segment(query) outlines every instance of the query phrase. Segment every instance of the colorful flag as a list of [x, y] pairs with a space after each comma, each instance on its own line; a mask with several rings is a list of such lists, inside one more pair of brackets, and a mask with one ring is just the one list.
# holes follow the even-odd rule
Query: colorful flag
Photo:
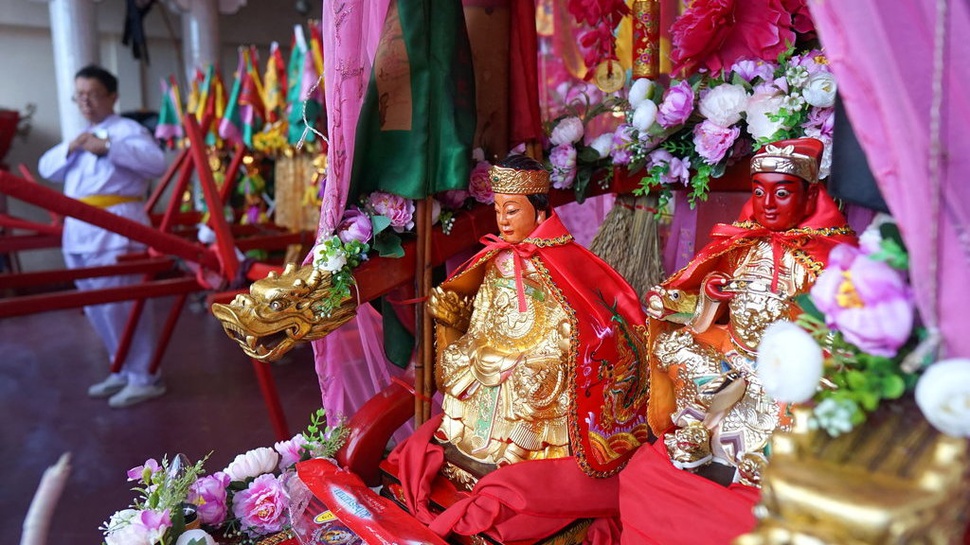
[[270, 47], [270, 52], [263, 79], [265, 99], [266, 122], [271, 124], [280, 121], [285, 110], [286, 70], [282, 54], [278, 42], [273, 41]]
[[167, 79], [161, 78], [162, 98], [158, 116], [158, 120], [155, 130], [155, 137], [170, 149], [175, 147], [176, 140], [182, 138], [184, 134], [181, 123], [181, 107], [178, 92], [178, 86], [173, 75]]
[[307, 128], [308, 123], [313, 127], [317, 123], [321, 109], [321, 103], [322, 85], [318, 84], [319, 77], [313, 57], [310, 45], [306, 40], [302, 27], [298, 25], [294, 29], [294, 45], [288, 67], [288, 91], [287, 95], [289, 128], [287, 138], [288, 144], [295, 145], [302, 140], [313, 142], [316, 138], [315, 133]]
[[263, 95], [263, 87], [257, 69], [258, 57], [255, 47], [251, 46], [245, 60], [246, 67], [239, 97], [240, 120], [242, 125], [242, 139], [248, 148], [254, 148], [253, 135], [261, 131], [265, 118], [265, 111]]
[[234, 82], [227, 101], [223, 115], [218, 121], [218, 135], [231, 144], [242, 141], [242, 125], [239, 101], [244, 79], [246, 78], [249, 53], [248, 49], [241, 47], [238, 50], [238, 62]]

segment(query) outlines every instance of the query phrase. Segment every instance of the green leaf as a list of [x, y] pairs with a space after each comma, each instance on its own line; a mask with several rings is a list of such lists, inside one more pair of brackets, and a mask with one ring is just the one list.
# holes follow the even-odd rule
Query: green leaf
[[804, 293], [795, 297], [795, 301], [802, 310], [805, 313], [819, 321], [824, 321], [824, 315], [816, 306], [808, 293]]
[[882, 397], [886, 399], [897, 399], [905, 393], [906, 389], [906, 383], [899, 375], [891, 375], [884, 378], [882, 385]]
[[574, 191], [577, 204], [581, 204], [585, 201], [585, 197], [592, 174], [591, 169], [585, 168], [579, 168], [574, 183]]
[[870, 412], [874, 411], [878, 406], [880, 398], [877, 393], [870, 391], [860, 391], [855, 394], [860, 405], [865, 411]]
[[867, 376], [862, 372], [853, 370], [848, 372], [846, 376], [848, 387], [853, 390], [863, 390], [867, 388], [868, 384]]
[[371, 220], [374, 238], [380, 233], [383, 232], [386, 228], [390, 226], [391, 221], [388, 217], [381, 215], [372, 215]]
[[581, 162], [590, 163], [594, 163], [600, 159], [599, 153], [594, 148], [587, 146], [580, 146], [577, 150], [577, 160]]
[[393, 232], [385, 231], [375, 238], [374, 243], [374, 248], [380, 257], [386, 257], [399, 258], [404, 256], [404, 252], [400, 237]]

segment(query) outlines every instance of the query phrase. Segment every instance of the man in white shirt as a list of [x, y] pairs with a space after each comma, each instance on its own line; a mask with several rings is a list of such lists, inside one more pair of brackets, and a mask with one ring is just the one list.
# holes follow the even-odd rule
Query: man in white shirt
[[[149, 178], [160, 176], [167, 166], [164, 153], [146, 129], [136, 122], [116, 115], [113, 110], [117, 99], [117, 77], [100, 67], [90, 64], [76, 73], [74, 101], [91, 125], [73, 140], [63, 142], [46, 152], [39, 161], [39, 173], [46, 179], [64, 184], [65, 195], [146, 225], [150, 222], [143, 201], [149, 186]], [[90, 387], [89, 396], [98, 398], [109, 397], [109, 405], [115, 408], [126, 407], [164, 394], [165, 388], [158, 378], [148, 372], [155, 343], [151, 307], [146, 305], [121, 371]], [[114, 264], [120, 255], [144, 250], [144, 246], [125, 237], [73, 218], [65, 218], [62, 242], [63, 255], [68, 268], [93, 267]], [[133, 303], [128, 301], [85, 307], [85, 313], [104, 343], [110, 358], [114, 358]], [[129, 285], [141, 282], [140, 274], [77, 280], [76, 285], [81, 291]]]

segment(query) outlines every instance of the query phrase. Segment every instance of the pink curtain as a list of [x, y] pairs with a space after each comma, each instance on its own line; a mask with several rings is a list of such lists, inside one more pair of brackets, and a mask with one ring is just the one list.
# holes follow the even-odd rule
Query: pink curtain
[[[970, 307], [970, 231], [970, 184], [965, 180], [970, 174], [970, 46], [970, 9], [966, 0], [908, 0], [894, 3], [883, 0], [809, 0], [809, 5], [851, 121], [878, 183], [900, 227], [911, 257], [910, 269], [918, 307], [926, 325], [939, 327], [943, 337], [943, 357], [970, 357], [970, 336], [967, 331], [965, 311]], [[946, 8], [942, 71], [938, 175], [933, 179], [933, 145], [930, 127], [933, 102], [934, 57], [939, 7]]]
[[[329, 164], [322, 205], [318, 233], [332, 233], [340, 220], [346, 204], [353, 160], [357, 124], [381, 30], [390, 0], [324, 0], [322, 17], [325, 89], [329, 143], [328, 156]], [[381, 322], [370, 306], [364, 303], [359, 310], [358, 317], [323, 339], [312, 343], [323, 402], [332, 425], [342, 415], [351, 415], [368, 399], [389, 383], [393, 367], [383, 355]]]

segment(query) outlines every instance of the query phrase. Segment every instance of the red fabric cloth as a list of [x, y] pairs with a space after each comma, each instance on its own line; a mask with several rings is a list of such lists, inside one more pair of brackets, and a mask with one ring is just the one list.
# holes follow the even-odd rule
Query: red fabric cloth
[[760, 499], [760, 490], [739, 484], [724, 487], [707, 479], [676, 468], [670, 462], [662, 437], [651, 446], [639, 449], [619, 476], [619, 504], [622, 532], [620, 544], [625, 545], [710, 545], [729, 544], [733, 538], [752, 530], [757, 525], [752, 509]]
[[[642, 326], [647, 320], [636, 294], [623, 278], [598, 257], [573, 241], [558, 215], [553, 212], [521, 244], [523, 251], [515, 250], [517, 257], [531, 259], [544, 269], [565, 303], [572, 315], [577, 337], [576, 350], [570, 354], [576, 382], [572, 398], [569, 430], [571, 451], [581, 468], [591, 476], [605, 477], [619, 470], [639, 444], [645, 442], [649, 434], [646, 419], [649, 378]], [[500, 249], [510, 249], [508, 244], [487, 239], [488, 246], [459, 268], [441, 287], [469, 295], [476, 292], [485, 273], [486, 266]]]
[[538, 42], [536, 24], [535, 4], [533, 0], [512, 0], [510, 6], [509, 83], [509, 128], [510, 142], [513, 147], [520, 143], [539, 140], [543, 134], [539, 105], [538, 66]]
[[443, 463], [444, 457], [442, 446], [430, 440], [441, 421], [440, 415], [422, 425], [414, 435], [394, 449], [388, 461], [398, 466], [407, 507], [420, 521], [428, 525], [437, 535], [446, 536], [452, 532], [463, 535], [472, 535], [485, 532], [501, 541], [539, 539], [551, 535], [578, 518], [602, 517], [608, 520], [598, 521], [588, 537], [587, 543], [598, 545], [616, 544], [617, 526], [614, 519], [619, 515], [618, 493], [619, 476], [599, 479], [586, 476], [573, 458], [530, 461], [502, 467], [483, 477], [468, 496], [458, 501], [436, 517], [427, 507], [432, 481]]

